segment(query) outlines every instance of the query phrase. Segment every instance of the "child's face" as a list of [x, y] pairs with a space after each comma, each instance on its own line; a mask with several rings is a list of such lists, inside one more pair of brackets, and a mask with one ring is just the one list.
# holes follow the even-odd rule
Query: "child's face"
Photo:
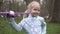
[[32, 16], [38, 16], [40, 13], [40, 6], [34, 6], [31, 10], [31, 12]]

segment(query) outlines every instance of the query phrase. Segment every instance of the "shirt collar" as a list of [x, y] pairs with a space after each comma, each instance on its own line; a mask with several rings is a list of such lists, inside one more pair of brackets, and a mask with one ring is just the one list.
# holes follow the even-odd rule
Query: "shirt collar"
[[28, 18], [37, 18], [39, 16], [34, 17], [30, 14], [29, 14]]

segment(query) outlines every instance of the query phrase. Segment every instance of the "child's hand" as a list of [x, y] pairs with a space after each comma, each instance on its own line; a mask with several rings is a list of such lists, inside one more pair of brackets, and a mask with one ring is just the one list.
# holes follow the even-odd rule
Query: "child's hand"
[[7, 15], [8, 18], [13, 17], [15, 17], [15, 15], [14, 11], [9, 11], [9, 13]]

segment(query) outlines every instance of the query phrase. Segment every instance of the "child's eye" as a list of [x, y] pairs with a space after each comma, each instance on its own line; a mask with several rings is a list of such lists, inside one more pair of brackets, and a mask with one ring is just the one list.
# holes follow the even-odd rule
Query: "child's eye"
[[36, 11], [38, 9], [33, 9]]
[[33, 10], [38, 11], [39, 11], [41, 10], [35, 9]]

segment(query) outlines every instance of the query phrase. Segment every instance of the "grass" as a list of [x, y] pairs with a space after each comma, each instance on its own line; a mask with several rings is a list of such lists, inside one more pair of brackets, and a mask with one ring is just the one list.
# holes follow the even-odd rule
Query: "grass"
[[47, 34], [60, 34], [60, 24], [54, 23], [47, 23]]

